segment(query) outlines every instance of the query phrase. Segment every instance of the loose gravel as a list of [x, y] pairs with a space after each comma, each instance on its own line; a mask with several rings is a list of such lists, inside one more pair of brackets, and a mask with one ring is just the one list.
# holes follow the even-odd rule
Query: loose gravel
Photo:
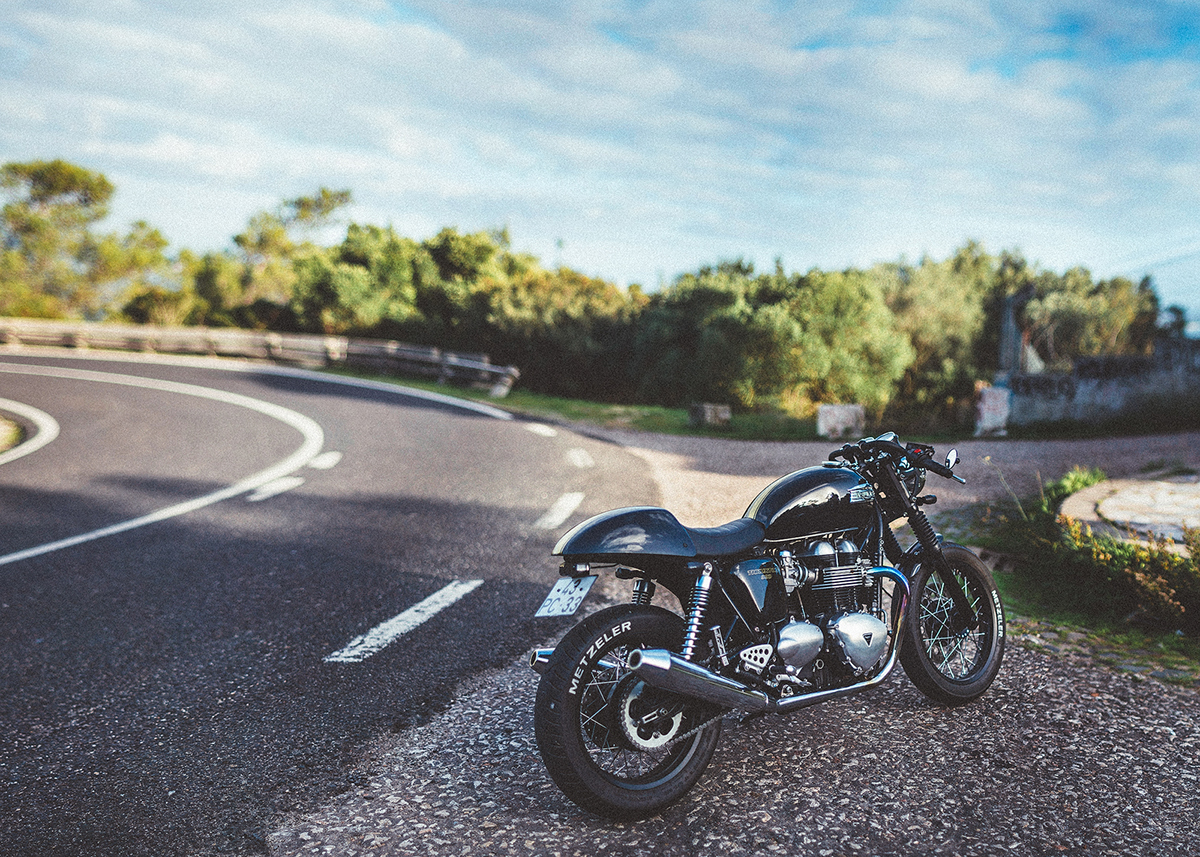
[[[899, 671], [877, 690], [780, 717], [729, 718], [714, 761], [696, 788], [662, 815], [638, 823], [619, 823], [589, 815], [568, 802], [549, 779], [534, 744], [532, 714], [537, 677], [521, 663], [489, 673], [461, 688], [454, 705], [428, 723], [379, 741], [368, 750], [349, 790], [312, 814], [291, 818], [266, 840], [273, 855], [638, 855], [651, 853], [671, 855], [1196, 855], [1200, 851], [1200, 692], [1103, 665], [1085, 646], [1047, 646], [1050, 635], [1017, 620], [1003, 667], [990, 691], [974, 704], [947, 710], [927, 701]], [[653, 466], [666, 504], [691, 526], [710, 525], [737, 516], [770, 475], [820, 461], [830, 444], [730, 444], [609, 434], [611, 440], [635, 447]], [[1194, 458], [1200, 434], [1134, 440], [960, 445], [968, 487], [937, 487], [952, 507], [1019, 493], [1076, 465], [1104, 466], [1113, 475], [1131, 475], [1152, 461]]]
[[532, 712], [537, 677], [519, 664], [487, 676], [465, 689], [456, 705], [437, 719], [373, 747], [364, 766], [365, 783], [308, 817], [296, 819], [268, 839], [271, 854], [400, 855], [544, 854], [549, 855], [706, 855], [761, 854], [870, 855], [954, 854], [1193, 855], [1200, 852], [1200, 694], [1016, 646], [1010, 649], [1000, 676], [984, 699], [952, 711], [932, 705], [901, 675], [872, 692], [788, 715], [739, 721], [729, 717], [715, 759], [698, 786], [680, 803], [646, 822], [616, 823], [586, 814], [569, 803], [549, 780], [533, 742]]

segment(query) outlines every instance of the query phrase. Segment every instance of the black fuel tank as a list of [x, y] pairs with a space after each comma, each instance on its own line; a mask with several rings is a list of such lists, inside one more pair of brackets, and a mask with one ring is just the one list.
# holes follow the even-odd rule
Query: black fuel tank
[[749, 505], [744, 517], [754, 518], [766, 526], [766, 541], [789, 541], [812, 535], [841, 530], [861, 528], [871, 522], [874, 512], [874, 493], [870, 484], [854, 471], [844, 467], [822, 466], [807, 468], [782, 477], [764, 489]]

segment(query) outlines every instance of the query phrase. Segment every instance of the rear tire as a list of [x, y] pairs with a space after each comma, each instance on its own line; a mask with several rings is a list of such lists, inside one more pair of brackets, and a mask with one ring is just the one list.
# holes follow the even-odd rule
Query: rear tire
[[973, 701], [987, 690], [1000, 669], [1005, 645], [1005, 617], [999, 594], [989, 569], [973, 552], [963, 546], [947, 543], [941, 548], [947, 564], [971, 605], [971, 626], [966, 628], [945, 588], [944, 572], [928, 562], [921, 563], [911, 581], [911, 600], [902, 636], [901, 661], [909, 678], [926, 696], [943, 705], [954, 706]]
[[[639, 648], [679, 649], [685, 626], [680, 616], [655, 606], [622, 605], [593, 614], [570, 631], [557, 646], [539, 683], [535, 709], [535, 733], [539, 749], [550, 776], [568, 798], [586, 810], [612, 818], [633, 819], [649, 817], [684, 795], [699, 779], [715, 751], [720, 732], [720, 720], [675, 744], [673, 736], [684, 734], [718, 713], [716, 709], [647, 687], [627, 667], [628, 654]], [[640, 716], [657, 709], [669, 709], [670, 713], [649, 726], [630, 725]]]

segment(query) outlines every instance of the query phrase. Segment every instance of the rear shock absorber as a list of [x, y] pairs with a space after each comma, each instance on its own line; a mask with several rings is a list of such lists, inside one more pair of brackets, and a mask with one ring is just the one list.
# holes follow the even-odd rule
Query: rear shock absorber
[[705, 562], [693, 588], [682, 651], [682, 656], [685, 660], [693, 661], [703, 633], [703, 625], [713, 579], [713, 565]]

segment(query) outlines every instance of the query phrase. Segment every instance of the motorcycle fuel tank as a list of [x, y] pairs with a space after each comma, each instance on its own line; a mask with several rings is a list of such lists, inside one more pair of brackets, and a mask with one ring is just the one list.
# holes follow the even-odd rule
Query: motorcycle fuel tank
[[631, 507], [604, 512], [579, 524], [562, 537], [552, 552], [557, 555], [600, 561], [618, 561], [631, 555], [691, 558], [696, 556], [696, 547], [685, 529], [668, 510], [652, 507]]
[[847, 468], [834, 466], [820, 466], [803, 469], [780, 478], [764, 489], [749, 505], [744, 517], [754, 518], [766, 526], [766, 540], [771, 542], [790, 541], [817, 534], [864, 527], [872, 520], [874, 492], [872, 486], [856, 472]]

